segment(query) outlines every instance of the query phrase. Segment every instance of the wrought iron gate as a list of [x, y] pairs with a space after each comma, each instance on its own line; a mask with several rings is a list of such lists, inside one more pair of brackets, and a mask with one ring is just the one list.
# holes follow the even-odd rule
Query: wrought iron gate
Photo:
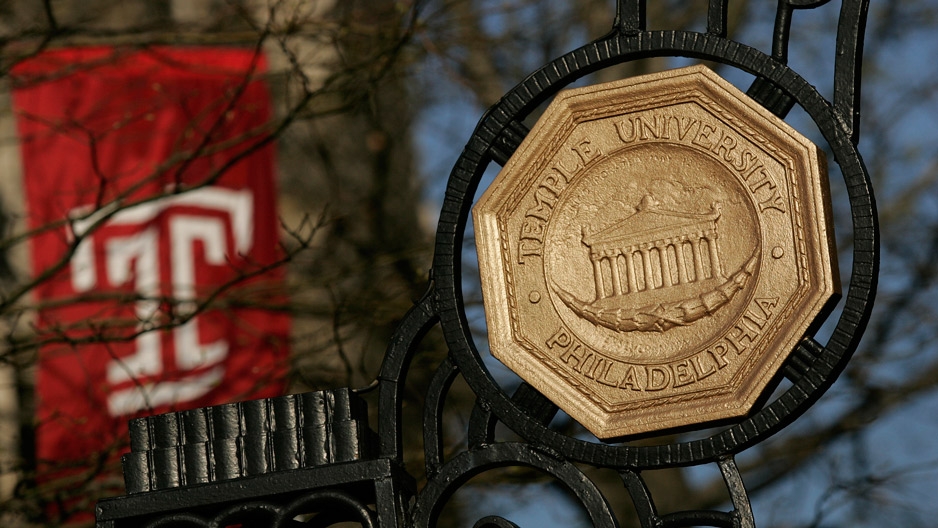
[[[492, 468], [510, 466], [531, 467], [554, 478], [580, 500], [595, 527], [619, 526], [606, 498], [584, 474], [581, 465], [618, 471], [645, 528], [692, 526], [751, 527], [755, 525], [745, 488], [733, 456], [791, 424], [831, 386], [856, 348], [871, 312], [878, 271], [878, 228], [872, 189], [858, 150], [860, 69], [867, 0], [844, 0], [841, 7], [831, 102], [786, 64], [792, 11], [819, 7], [827, 0], [779, 0], [771, 55], [727, 38], [727, 0], [709, 0], [706, 31], [646, 30], [645, 0], [619, 0], [612, 32], [550, 62], [528, 76], [485, 113], [451, 172], [440, 216], [430, 286], [425, 296], [407, 313], [392, 338], [376, 381], [378, 400], [376, 432], [369, 427], [365, 405], [354, 390], [345, 389], [279, 397], [149, 417], [131, 422], [132, 452], [123, 459], [128, 495], [99, 502], [96, 513], [99, 528], [190, 526], [306, 526], [299, 514], [318, 513], [308, 523], [318, 526], [348, 520], [367, 526], [433, 526], [446, 502], [468, 479]], [[558, 407], [525, 383], [510, 395], [494, 381], [471, 334], [463, 301], [460, 262], [468, 216], [481, 176], [491, 164], [504, 165], [529, 131], [522, 121], [539, 105], [576, 80], [599, 69], [643, 58], [678, 56], [717, 62], [756, 76], [747, 95], [781, 118], [798, 104], [817, 125], [844, 177], [853, 221], [852, 269], [843, 310], [827, 344], [805, 335], [782, 369], [791, 386], [748, 415], [699, 439], [654, 445], [595, 442], [565, 435], [548, 426]], [[402, 392], [417, 344], [434, 325], [441, 326], [449, 351], [426, 390], [422, 424], [427, 482], [420, 489], [402, 465]], [[659, 515], [642, 471], [715, 463], [723, 476], [732, 504], [730, 511], [688, 511]], [[445, 459], [442, 446], [444, 401], [458, 375], [466, 381], [478, 400], [467, 427], [468, 449]], [[508, 442], [496, 440], [495, 427], [500, 422], [523, 440]], [[475, 527], [515, 526], [501, 517], [483, 517]]]

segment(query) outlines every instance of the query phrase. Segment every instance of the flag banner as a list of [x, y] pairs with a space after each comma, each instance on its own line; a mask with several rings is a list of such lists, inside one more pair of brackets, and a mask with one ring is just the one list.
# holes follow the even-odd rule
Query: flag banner
[[284, 271], [278, 240], [273, 147], [270, 141], [270, 97], [263, 79], [265, 59], [254, 50], [161, 47], [131, 50], [98, 47], [53, 50], [19, 63], [13, 70], [13, 105], [20, 139], [35, 285], [31, 295], [38, 307], [37, 458], [40, 470], [53, 471], [68, 463], [81, 467], [91, 458], [117, 455], [126, 442], [128, 418], [283, 393], [287, 362], [289, 317], [282, 308]]

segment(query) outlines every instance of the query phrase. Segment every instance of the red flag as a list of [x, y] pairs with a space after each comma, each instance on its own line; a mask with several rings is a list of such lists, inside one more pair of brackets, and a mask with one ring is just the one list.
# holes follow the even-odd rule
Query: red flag
[[54, 461], [81, 461], [120, 445], [126, 440], [126, 422], [130, 417], [283, 393], [289, 323], [286, 312], [269, 309], [283, 296], [273, 175], [275, 154], [269, 140], [270, 105], [267, 88], [259, 78], [266, 68], [263, 57], [250, 50], [153, 48], [129, 51], [107, 47], [48, 51], [13, 68], [13, 101], [20, 136], [29, 227], [36, 231], [31, 240], [39, 339], [37, 456], [41, 467]]

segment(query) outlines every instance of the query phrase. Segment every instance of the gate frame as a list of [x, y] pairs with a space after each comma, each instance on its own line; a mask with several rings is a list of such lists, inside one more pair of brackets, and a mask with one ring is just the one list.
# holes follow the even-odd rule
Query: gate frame
[[[298, 395], [230, 405], [236, 468], [219, 473], [218, 455], [211, 443], [223, 426], [207, 417], [196, 423], [208, 428], [201, 448], [187, 447], [185, 431], [194, 427], [191, 411], [132, 421], [130, 434], [138, 439], [123, 462], [130, 495], [99, 501], [96, 510], [98, 528], [193, 526], [305, 526], [294, 518], [298, 512], [323, 511], [329, 515], [310, 522], [354, 520], [365, 526], [433, 527], [444, 505], [469, 478], [495, 467], [528, 466], [555, 478], [580, 500], [595, 527], [619, 527], [608, 501], [577, 465], [617, 470], [645, 528], [690, 526], [755, 527], [749, 498], [733, 457], [777, 432], [803, 414], [833, 384], [856, 349], [870, 316], [877, 284], [879, 261], [879, 229], [869, 174], [858, 151], [860, 72], [868, 0], [842, 0], [833, 77], [833, 101], [829, 101], [787, 64], [792, 12], [817, 8], [829, 0], [779, 0], [770, 55], [726, 37], [728, 0], [709, 0], [706, 32], [646, 29], [645, 0], [618, 0], [613, 28], [609, 34], [561, 56], [532, 73], [485, 112], [450, 174], [440, 215], [428, 292], [405, 316], [393, 335], [375, 384], [378, 390], [377, 435], [369, 433], [366, 417], [357, 416], [356, 454], [344, 460], [331, 459], [302, 434], [312, 425], [304, 417]], [[797, 103], [817, 126], [840, 167], [846, 186], [853, 225], [852, 268], [842, 310], [828, 343], [820, 344], [811, 334], [804, 337], [781, 369], [791, 386], [747, 416], [701, 439], [656, 445], [604, 444], [567, 436], [548, 427], [558, 407], [524, 382], [510, 395], [491, 376], [472, 337], [462, 298], [461, 257], [467, 220], [481, 177], [491, 162], [503, 166], [528, 132], [523, 121], [533, 110], [574, 81], [603, 68], [649, 57], [684, 57], [717, 62], [756, 76], [746, 94], [782, 119]], [[423, 426], [427, 483], [420, 490], [403, 465], [402, 398], [408, 369], [424, 334], [439, 323], [450, 353], [437, 368], [427, 389]], [[695, 510], [659, 515], [641, 471], [689, 466], [715, 462], [726, 483], [732, 510]], [[468, 449], [447, 460], [443, 458], [443, 403], [452, 384], [461, 374], [478, 399], [467, 427]], [[279, 426], [296, 442], [280, 445], [281, 452], [295, 451], [292, 459], [277, 454], [275, 406], [294, 411], [294, 427]], [[516, 525], [501, 517], [487, 516], [475, 523], [476, 528], [504, 528]], [[505, 424], [522, 441], [496, 441], [495, 424]], [[342, 445], [352, 437], [329, 430], [325, 445]], [[254, 408], [263, 408], [261, 428], [247, 426]], [[248, 453], [267, 453], [271, 462], [260, 466]], [[318, 393], [328, 398], [348, 389]], [[190, 463], [189, 452], [197, 452], [199, 463]]]

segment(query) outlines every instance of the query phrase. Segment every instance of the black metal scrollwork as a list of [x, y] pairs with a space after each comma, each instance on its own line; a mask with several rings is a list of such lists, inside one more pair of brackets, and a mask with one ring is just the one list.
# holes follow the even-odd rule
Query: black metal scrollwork
[[[145, 491], [98, 504], [99, 527], [137, 526], [142, 517], [153, 526], [216, 526], [231, 522], [282, 527], [298, 513], [336, 506], [362, 525], [432, 527], [445, 503], [473, 476], [501, 466], [524, 466], [543, 473], [565, 486], [583, 505], [595, 527], [618, 527], [608, 502], [576, 464], [618, 470], [644, 527], [716, 526], [755, 527], [746, 492], [733, 456], [775, 433], [804, 413], [833, 383], [856, 348], [870, 315], [877, 280], [879, 247], [875, 206], [868, 174], [857, 148], [860, 65], [867, 1], [844, 0], [841, 7], [835, 65], [833, 101], [829, 101], [786, 63], [792, 10], [820, 7], [826, 0], [779, 0], [771, 54], [726, 38], [727, 1], [709, 1], [706, 32], [646, 29], [644, 0], [619, 0], [612, 32], [558, 58], [529, 75], [484, 114], [450, 175], [440, 216], [429, 291], [404, 318], [390, 343], [378, 378], [379, 400], [376, 446], [366, 446], [369, 436], [361, 436], [362, 452], [374, 455], [336, 464], [271, 472], [200, 484], [198, 488]], [[656, 445], [606, 444], [568, 436], [548, 426], [558, 408], [525, 383], [510, 395], [493, 379], [472, 337], [462, 296], [462, 244], [469, 212], [483, 173], [491, 163], [504, 164], [528, 132], [523, 122], [534, 109], [575, 80], [603, 68], [643, 58], [677, 56], [714, 61], [756, 76], [748, 94], [779, 117], [798, 104], [816, 124], [833, 154], [845, 181], [853, 223], [853, 265], [842, 311], [827, 344], [806, 335], [782, 371], [792, 386], [751, 414], [703, 438]], [[423, 421], [427, 483], [418, 491], [403, 469], [401, 401], [406, 374], [420, 340], [436, 323], [440, 325], [450, 352], [428, 385]], [[641, 471], [709, 463], [720, 467], [732, 504], [732, 511], [687, 511], [659, 515]], [[450, 386], [461, 375], [479, 400], [467, 426], [468, 449], [444, 461], [443, 452], [443, 408]], [[499, 442], [495, 436], [495, 424], [500, 422], [522, 438], [521, 442]], [[480, 528], [512, 528], [513, 522], [500, 517], [484, 517], [474, 525]], [[180, 502], [174, 492], [199, 492], [198, 498]], [[292, 430], [303, 431], [302, 416]], [[154, 455], [135, 455], [151, 462]], [[242, 496], [245, 504], [231, 504]]]
[[[355, 497], [347, 493], [327, 490], [306, 494], [286, 504], [258, 501], [235, 505], [216, 512], [209, 517], [187, 512], [162, 516], [143, 526], [143, 528], [210, 528], [234, 526], [262, 526], [274, 528], [286, 528], [294, 526], [328, 526], [342, 522], [351, 522], [360, 524], [364, 528], [374, 528], [377, 524], [374, 513]], [[321, 510], [326, 506], [324, 511], [301, 523], [294, 519], [301, 518], [308, 512]]]

